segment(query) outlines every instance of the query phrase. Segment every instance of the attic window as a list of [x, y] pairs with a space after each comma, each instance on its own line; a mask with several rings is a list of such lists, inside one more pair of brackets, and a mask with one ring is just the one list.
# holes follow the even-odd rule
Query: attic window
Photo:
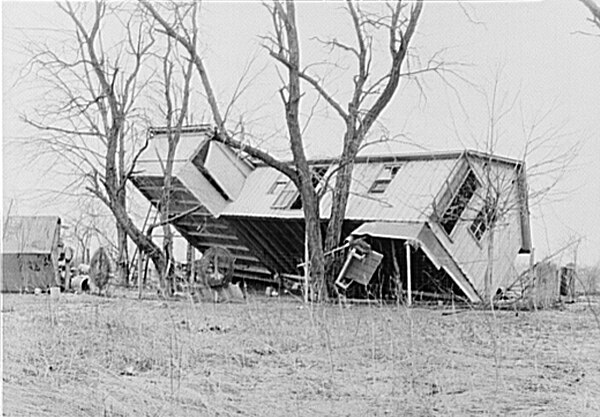
[[443, 213], [440, 223], [442, 227], [449, 236], [454, 229], [458, 221], [463, 214], [469, 202], [480, 185], [473, 171], [469, 169], [468, 173], [462, 183], [462, 184]]
[[268, 192], [268, 194], [280, 194], [285, 187], [290, 181], [289, 178], [288, 178], [284, 176], [280, 176], [276, 181], [271, 187]]
[[299, 195], [299, 193], [294, 183], [288, 178], [282, 175], [276, 181], [271, 187], [268, 194], [273, 194], [277, 195], [277, 196], [271, 206], [271, 208], [276, 209], [288, 209]]
[[470, 226], [470, 230], [478, 241], [481, 241], [481, 239], [485, 233], [495, 222], [497, 213], [496, 208], [491, 204], [487, 203], [478, 213]]
[[368, 192], [371, 193], [384, 193], [389, 185], [400, 169], [402, 165], [385, 165], [374, 182], [370, 188]]

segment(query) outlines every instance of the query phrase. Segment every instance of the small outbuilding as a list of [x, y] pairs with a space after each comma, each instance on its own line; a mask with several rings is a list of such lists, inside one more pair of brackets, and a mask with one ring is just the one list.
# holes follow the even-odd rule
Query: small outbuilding
[[13, 292], [32, 291], [36, 288], [46, 289], [59, 283], [59, 276], [58, 261], [60, 250], [60, 239], [61, 219], [56, 216], [13, 216], [8, 218], [4, 224], [2, 254], [2, 269], [1, 292]]

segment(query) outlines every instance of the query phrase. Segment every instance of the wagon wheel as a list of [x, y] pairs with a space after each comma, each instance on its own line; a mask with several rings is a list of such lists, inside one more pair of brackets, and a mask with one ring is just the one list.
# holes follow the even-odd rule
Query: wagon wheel
[[199, 273], [204, 283], [211, 288], [226, 286], [232, 279], [234, 271], [234, 257], [226, 248], [216, 246], [218, 247], [212, 247], [205, 252], [199, 262]]
[[89, 271], [90, 280], [93, 284], [99, 291], [99, 293], [105, 288], [109, 281], [110, 276], [112, 271], [110, 258], [106, 251], [102, 246], [94, 254], [90, 262], [90, 273]]

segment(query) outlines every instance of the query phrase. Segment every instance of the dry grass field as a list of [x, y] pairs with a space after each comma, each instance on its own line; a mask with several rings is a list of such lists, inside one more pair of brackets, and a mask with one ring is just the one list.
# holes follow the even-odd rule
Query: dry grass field
[[534, 312], [454, 310], [450, 307], [354, 306], [324, 305], [309, 307], [287, 298], [251, 297], [246, 304], [193, 303], [185, 299], [173, 301], [139, 300], [126, 293], [109, 298], [86, 295], [62, 294], [57, 301], [46, 295], [3, 295], [2, 318], [3, 342], [3, 415], [10, 416], [446, 416], [455, 415], [600, 416], [600, 328], [598, 304], [580, 302], [561, 309]]

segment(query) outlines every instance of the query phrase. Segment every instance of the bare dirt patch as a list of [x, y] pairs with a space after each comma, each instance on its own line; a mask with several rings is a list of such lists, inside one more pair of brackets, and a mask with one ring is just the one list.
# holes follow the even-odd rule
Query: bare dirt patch
[[126, 294], [113, 298], [64, 294], [56, 301], [47, 296], [3, 295], [3, 414], [9, 416], [171, 416], [226, 415], [337, 416], [520, 415], [529, 416], [600, 415], [600, 327], [592, 311], [599, 306], [580, 302], [560, 311], [518, 312], [451, 311], [446, 308], [405, 308], [401, 306], [306, 306], [290, 300], [254, 297], [245, 304], [194, 303], [185, 299], [177, 301], [137, 300]]

